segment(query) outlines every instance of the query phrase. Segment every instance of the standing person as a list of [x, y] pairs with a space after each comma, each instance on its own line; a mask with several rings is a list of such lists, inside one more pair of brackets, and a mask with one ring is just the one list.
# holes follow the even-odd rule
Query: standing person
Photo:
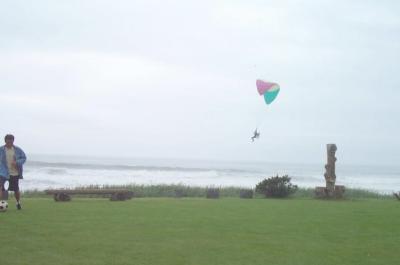
[[[10, 134], [7, 134], [4, 139], [5, 139], [5, 145], [0, 148], [0, 190], [4, 188], [4, 184], [5, 180], [9, 180], [9, 191], [14, 191], [14, 195], [16, 199], [16, 206], [18, 210], [22, 210], [20, 199], [19, 183], [19, 179], [23, 179], [23, 165], [26, 160], [25, 154], [22, 149], [14, 145], [14, 136]], [[0, 191], [0, 195], [3, 193]]]

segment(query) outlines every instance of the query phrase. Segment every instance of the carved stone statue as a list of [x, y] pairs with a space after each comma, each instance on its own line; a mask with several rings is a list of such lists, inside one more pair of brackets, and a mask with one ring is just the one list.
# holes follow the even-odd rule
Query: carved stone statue
[[335, 170], [335, 163], [338, 159], [334, 156], [337, 150], [337, 148], [335, 144], [328, 144], [327, 147], [327, 163], [325, 166], [326, 171], [324, 175], [326, 182], [326, 190], [328, 194], [328, 196], [332, 196], [334, 192], [335, 188], [336, 177]]
[[316, 197], [321, 198], [342, 198], [345, 190], [345, 187], [340, 185], [335, 185], [336, 181], [335, 164], [337, 160], [335, 156], [337, 149], [336, 145], [334, 144], [327, 144], [327, 163], [325, 166], [325, 171], [324, 175], [326, 182], [326, 187], [316, 187], [315, 192]]

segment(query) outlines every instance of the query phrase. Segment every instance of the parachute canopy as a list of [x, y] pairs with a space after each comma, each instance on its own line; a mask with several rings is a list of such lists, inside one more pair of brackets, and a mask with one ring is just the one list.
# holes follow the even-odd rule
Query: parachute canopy
[[256, 79], [256, 84], [258, 92], [261, 96], [264, 96], [264, 99], [267, 105], [271, 104], [274, 101], [278, 94], [280, 90], [280, 86], [278, 84], [271, 82], [265, 81], [258, 79], [257, 81]]

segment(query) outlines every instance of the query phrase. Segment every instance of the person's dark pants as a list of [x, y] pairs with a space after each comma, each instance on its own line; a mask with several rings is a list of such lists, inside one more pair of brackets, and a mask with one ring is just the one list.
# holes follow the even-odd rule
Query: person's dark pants
[[9, 184], [8, 191], [20, 192], [19, 191], [19, 178], [21, 177], [17, 176], [10, 176], [9, 180]]
[[10, 176], [9, 180], [9, 184], [8, 191], [14, 191], [14, 195], [19, 205], [20, 197], [19, 182], [20, 176]]

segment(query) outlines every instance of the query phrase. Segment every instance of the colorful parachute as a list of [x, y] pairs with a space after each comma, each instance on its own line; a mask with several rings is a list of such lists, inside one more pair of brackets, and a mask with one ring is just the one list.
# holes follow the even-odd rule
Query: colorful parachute
[[278, 94], [280, 90], [280, 86], [278, 84], [261, 80], [258, 79], [256, 82], [257, 89], [259, 94], [264, 97], [266, 104], [270, 104], [274, 101]]

